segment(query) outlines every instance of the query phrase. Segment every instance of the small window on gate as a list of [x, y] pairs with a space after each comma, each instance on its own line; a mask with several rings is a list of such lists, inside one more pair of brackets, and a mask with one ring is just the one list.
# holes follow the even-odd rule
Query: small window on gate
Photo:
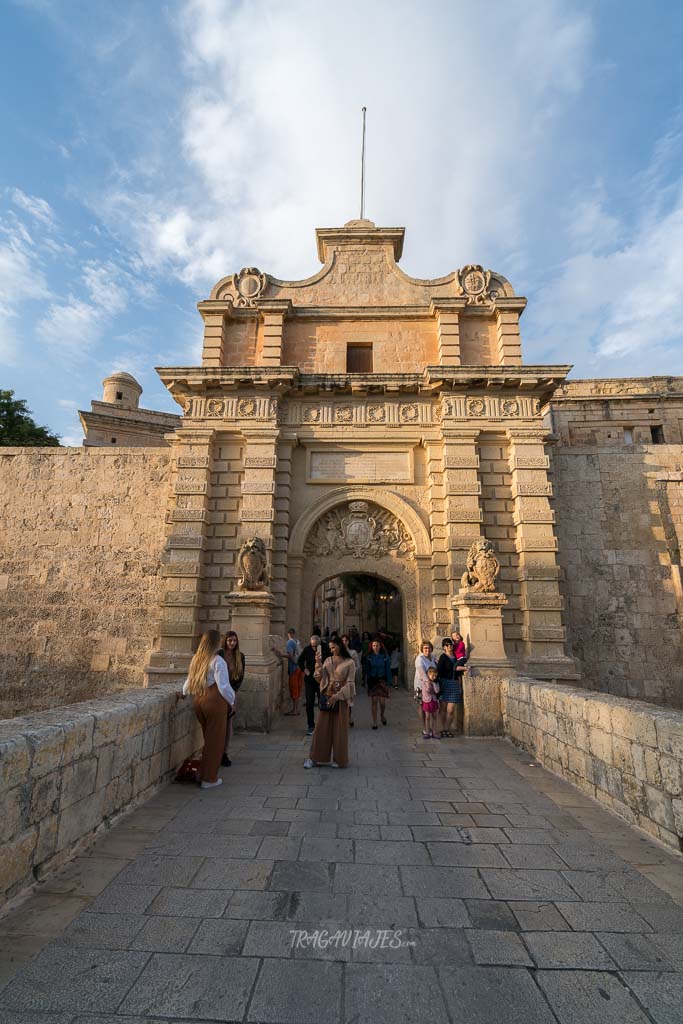
[[633, 428], [623, 428], [623, 439], [625, 444], [629, 445], [633, 444]]
[[652, 444], [663, 444], [665, 443], [663, 427], [662, 425], [652, 425], [650, 426]]
[[369, 373], [373, 372], [373, 353], [371, 344], [347, 344], [346, 373]]
[[121, 391], [117, 391], [116, 394], [116, 400], [122, 400], [123, 398], [123, 394]]
[[111, 437], [111, 443], [114, 444], [116, 443], [116, 437]]

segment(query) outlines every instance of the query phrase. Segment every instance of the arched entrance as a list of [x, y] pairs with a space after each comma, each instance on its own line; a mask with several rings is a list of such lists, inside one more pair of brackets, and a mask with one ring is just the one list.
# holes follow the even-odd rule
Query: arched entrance
[[403, 630], [405, 640], [404, 663], [410, 663], [417, 652], [421, 637], [435, 635], [431, 588], [431, 547], [428, 531], [422, 519], [403, 497], [387, 489], [357, 486], [336, 488], [328, 492], [310, 507], [295, 523], [290, 536], [288, 561], [287, 619], [304, 637], [311, 626], [315, 593], [322, 583], [333, 578], [363, 574], [381, 579], [401, 595]]
[[389, 581], [362, 571], [351, 574], [340, 574], [321, 582], [314, 592], [312, 615], [310, 622], [311, 628], [319, 626], [323, 634], [336, 632], [349, 634], [354, 627], [361, 636], [365, 633], [384, 636], [394, 644], [405, 644], [405, 628], [402, 592]]

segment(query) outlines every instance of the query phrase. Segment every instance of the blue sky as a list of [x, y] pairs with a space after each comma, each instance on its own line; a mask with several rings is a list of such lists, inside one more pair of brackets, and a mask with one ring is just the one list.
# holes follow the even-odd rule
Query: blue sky
[[683, 8], [680, 4], [511, 0], [478, 5], [458, 0], [327, 4], [215, 0], [100, 0], [3, 0], [0, 17], [0, 383], [27, 400], [37, 419], [78, 445], [82, 437], [75, 410], [101, 395], [101, 379], [113, 369], [128, 369], [142, 382], [145, 407], [177, 410], [156, 377], [153, 366], [198, 363], [202, 324], [194, 306], [219, 278], [248, 264], [282, 278], [304, 277], [316, 270], [314, 227], [339, 225], [358, 214], [359, 110], [368, 105], [367, 213], [377, 224], [407, 227], [403, 269], [418, 277], [441, 276], [470, 261], [501, 271], [530, 302], [522, 322], [526, 362], [574, 362], [574, 377], [683, 373]]

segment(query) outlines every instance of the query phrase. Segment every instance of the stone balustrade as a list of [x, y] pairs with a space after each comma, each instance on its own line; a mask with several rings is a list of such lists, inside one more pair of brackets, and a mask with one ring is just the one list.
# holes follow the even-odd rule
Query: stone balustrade
[[519, 677], [503, 680], [501, 693], [505, 732], [517, 744], [529, 751], [548, 769], [562, 776], [630, 822], [677, 850], [683, 850], [683, 712], [590, 691]]
[[143, 801], [189, 756], [201, 746], [201, 736], [190, 700], [175, 702], [175, 686], [164, 685], [63, 707], [0, 722], [0, 905], [60, 866], [98, 831], [128, 808]]

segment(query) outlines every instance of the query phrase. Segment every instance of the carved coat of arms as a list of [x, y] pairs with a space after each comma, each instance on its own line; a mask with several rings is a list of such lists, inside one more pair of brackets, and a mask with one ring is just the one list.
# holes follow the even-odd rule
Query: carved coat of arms
[[391, 554], [401, 557], [411, 557], [414, 553], [414, 542], [404, 525], [389, 511], [364, 501], [350, 501], [347, 505], [334, 508], [321, 517], [308, 538], [305, 549], [307, 553], [320, 556], [350, 554], [357, 558], [372, 556], [379, 557]]
[[496, 579], [500, 571], [500, 565], [491, 542], [481, 537], [470, 546], [467, 558], [467, 570], [463, 575], [461, 581], [462, 587], [477, 592], [496, 592]]

